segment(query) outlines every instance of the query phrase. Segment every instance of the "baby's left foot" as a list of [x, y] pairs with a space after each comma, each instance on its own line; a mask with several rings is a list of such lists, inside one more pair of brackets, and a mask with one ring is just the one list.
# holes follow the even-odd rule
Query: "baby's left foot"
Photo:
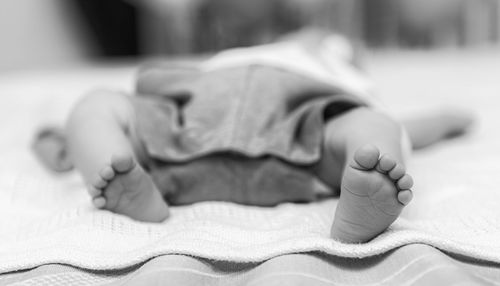
[[350, 164], [346, 167], [342, 180], [340, 199], [337, 208], [331, 232], [333, 238], [349, 243], [356, 243], [368, 241], [384, 231], [400, 214], [404, 206], [408, 204], [412, 198], [411, 188], [413, 184], [412, 178], [405, 171], [404, 166], [391, 157], [386, 155], [380, 156], [379, 149], [371, 144], [357, 149]]
[[125, 155], [116, 155], [111, 158], [111, 164], [102, 168], [98, 175], [96, 180], [89, 186], [89, 192], [92, 197], [93, 204], [98, 208], [103, 208], [113, 212], [125, 215], [136, 220], [150, 222], [160, 222], [166, 219], [169, 213], [167, 205], [151, 178], [130, 154]]

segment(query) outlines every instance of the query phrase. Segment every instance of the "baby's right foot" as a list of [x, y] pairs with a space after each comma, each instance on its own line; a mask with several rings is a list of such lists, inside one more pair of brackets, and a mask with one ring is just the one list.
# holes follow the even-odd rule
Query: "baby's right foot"
[[346, 167], [342, 180], [340, 198], [332, 227], [331, 234], [333, 238], [349, 243], [365, 242], [373, 238], [385, 230], [400, 214], [404, 206], [408, 204], [412, 198], [411, 188], [413, 184], [412, 178], [405, 171], [404, 166], [388, 155], [380, 156], [379, 149], [371, 144], [357, 150], [351, 163]]
[[93, 204], [98, 208], [103, 208], [119, 214], [122, 214], [136, 220], [150, 222], [160, 222], [166, 219], [169, 213], [167, 205], [150, 177], [131, 155], [118, 155], [111, 158], [111, 164], [102, 168], [98, 175], [96, 180], [89, 186], [89, 192], [92, 197]]

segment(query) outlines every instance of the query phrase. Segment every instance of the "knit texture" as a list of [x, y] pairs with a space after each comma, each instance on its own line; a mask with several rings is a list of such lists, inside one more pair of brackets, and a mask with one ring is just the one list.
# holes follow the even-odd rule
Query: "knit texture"
[[[0, 272], [29, 268], [48, 263], [63, 263], [90, 269], [117, 269], [140, 263], [152, 257], [163, 254], [183, 254], [219, 260], [246, 262], [256, 262], [287, 253], [317, 251], [345, 257], [365, 257], [380, 254], [400, 246], [412, 243], [425, 243], [449, 252], [500, 263], [500, 195], [496, 189], [495, 177], [487, 174], [489, 166], [483, 166], [470, 175], [470, 166], [475, 160], [471, 155], [456, 161], [457, 154], [478, 148], [457, 144], [449, 150], [437, 150], [417, 157], [412, 167], [417, 183], [415, 190], [416, 200], [388, 230], [368, 243], [356, 245], [343, 244], [328, 237], [337, 201], [333, 199], [309, 204], [284, 204], [274, 208], [251, 207], [219, 202], [207, 202], [189, 206], [172, 208], [172, 216], [162, 224], [139, 223], [125, 217], [93, 209], [88, 201], [78, 177], [72, 175], [64, 180], [18, 173], [2, 174], [0, 182], [2, 208], [0, 246]], [[493, 180], [485, 181], [483, 175]]]
[[[380, 254], [400, 246], [415, 243], [428, 244], [445, 251], [473, 258], [500, 263], [500, 180], [498, 164], [500, 137], [497, 131], [498, 114], [492, 101], [495, 97], [479, 97], [474, 100], [475, 107], [481, 107], [481, 124], [476, 133], [471, 136], [439, 145], [415, 155], [408, 169], [415, 179], [415, 199], [405, 210], [402, 215], [387, 231], [366, 244], [342, 244], [328, 237], [337, 201], [333, 199], [309, 204], [285, 204], [272, 208], [249, 207], [229, 203], [207, 202], [189, 206], [172, 208], [172, 216], [162, 224], [139, 223], [125, 217], [92, 208], [80, 178], [74, 173], [67, 175], [51, 175], [39, 165], [28, 149], [31, 137], [38, 124], [50, 122], [61, 122], [82, 90], [101, 81], [112, 87], [124, 87], [123, 82], [131, 78], [132, 71], [93, 71], [65, 76], [65, 80], [74, 84], [60, 85], [63, 74], [52, 74], [49, 79], [39, 75], [6, 79], [0, 82], [0, 88], [3, 92], [0, 114], [1, 131], [0, 154], [2, 161], [0, 168], [0, 273], [30, 268], [49, 263], [60, 263], [96, 270], [117, 269], [135, 265], [161, 254], [182, 254], [219, 260], [246, 262], [256, 262], [287, 253], [316, 251], [346, 257], [365, 257]], [[41, 90], [52, 90], [47, 96], [39, 96]], [[86, 76], [94, 80], [82, 81]]]

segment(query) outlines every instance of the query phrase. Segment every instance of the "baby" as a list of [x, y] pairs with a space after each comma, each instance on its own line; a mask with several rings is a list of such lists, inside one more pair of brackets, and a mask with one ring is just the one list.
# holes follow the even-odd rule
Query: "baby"
[[244, 204], [270, 206], [283, 202], [310, 202], [324, 196], [341, 195], [331, 229], [331, 238], [348, 243], [366, 242], [383, 232], [412, 200], [413, 179], [406, 171], [405, 164], [411, 148], [421, 148], [465, 130], [472, 121], [465, 113], [445, 112], [399, 123], [384, 113], [370, 94], [366, 81], [351, 63], [350, 50], [343, 40], [335, 36], [328, 36], [306, 44], [291, 40], [263, 46], [225, 51], [197, 65], [159, 65], [146, 68], [139, 73], [136, 96], [132, 97], [116, 91], [96, 91], [84, 97], [70, 114], [66, 126], [67, 146], [71, 160], [86, 182], [94, 206], [146, 222], [162, 222], [169, 217], [169, 206], [209, 200], [223, 200]]

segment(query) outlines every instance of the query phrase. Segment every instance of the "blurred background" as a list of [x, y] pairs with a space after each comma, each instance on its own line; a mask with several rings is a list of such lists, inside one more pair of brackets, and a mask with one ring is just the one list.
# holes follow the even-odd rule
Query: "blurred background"
[[134, 59], [153, 56], [207, 53], [226, 48], [259, 44], [269, 42], [282, 35], [304, 27], [318, 27], [340, 33], [352, 40], [358, 47], [370, 49], [464, 49], [486, 46], [497, 46], [500, 41], [500, 0], [43, 0], [0, 1], [0, 71], [33, 68], [44, 68], [105, 59]]

